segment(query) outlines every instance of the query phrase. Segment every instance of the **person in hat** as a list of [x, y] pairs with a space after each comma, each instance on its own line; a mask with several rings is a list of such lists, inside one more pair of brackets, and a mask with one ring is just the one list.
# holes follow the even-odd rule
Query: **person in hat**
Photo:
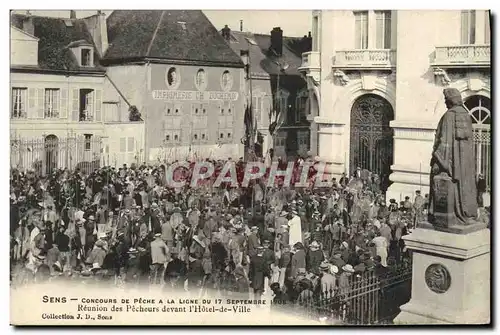
[[306, 255], [303, 244], [301, 242], [297, 242], [293, 247], [295, 251], [295, 252], [292, 257], [291, 264], [291, 270], [290, 277], [295, 278], [299, 272], [300, 268], [305, 270], [306, 266]]
[[139, 282], [141, 270], [140, 264], [139, 251], [132, 247], [127, 251], [128, 257], [126, 267], [126, 272], [124, 280], [127, 284], [138, 284]]
[[167, 265], [164, 278], [165, 282], [170, 287], [174, 289], [181, 288], [183, 282], [185, 277], [186, 277], [187, 271], [186, 263], [179, 259], [179, 253], [178, 248], [174, 247], [171, 251], [171, 255], [172, 259]]
[[[274, 279], [275, 275], [274, 274], [276, 271], [277, 275], [279, 275], [277, 270], [275, 271], [276, 256], [274, 252], [270, 247], [271, 243], [269, 240], [263, 240], [262, 245], [264, 249], [263, 256], [269, 268], [269, 271], [271, 275], [270, 279]], [[266, 282], [266, 284], [266, 289], [268, 286]]]
[[386, 237], [382, 236], [382, 231], [379, 231], [375, 234], [377, 235], [371, 242], [375, 245], [376, 251], [376, 255], [380, 257], [382, 266], [387, 267], [388, 248], [389, 244]]
[[94, 268], [96, 263], [99, 267], [102, 267], [107, 252], [106, 247], [106, 242], [100, 239], [94, 244], [94, 248], [91, 250], [89, 255], [85, 262], [88, 264], [92, 264]]
[[338, 252], [334, 254], [330, 260], [330, 263], [333, 265], [338, 266], [336, 267], [341, 268], [346, 264], [345, 262], [342, 258], [342, 254], [339, 252]]
[[313, 241], [310, 245], [306, 257], [306, 270], [315, 274], [315, 275], [319, 275], [320, 274], [320, 270], [319, 268], [320, 264], [324, 261], [324, 255], [321, 249], [320, 250], [320, 245], [317, 241]]
[[196, 255], [191, 253], [188, 258], [188, 270], [187, 274], [188, 286], [189, 291], [194, 291], [202, 286], [202, 281], [204, 277], [204, 272], [201, 260], [196, 257]]
[[151, 271], [150, 276], [152, 284], [160, 284], [163, 277], [163, 272], [166, 264], [170, 259], [169, 248], [161, 238], [161, 233], [156, 233], [154, 236], [155, 239], [151, 242]]
[[273, 297], [272, 304], [271, 308], [277, 310], [283, 310], [287, 308], [288, 307], [287, 305], [291, 304], [289, 296], [282, 290], [280, 284], [275, 282], [271, 284], [270, 288], [273, 293]]
[[347, 294], [350, 290], [350, 280], [351, 276], [355, 273], [353, 266], [349, 264], [347, 264], [342, 267], [342, 272], [339, 277], [338, 285], [340, 289], [340, 293], [343, 294]]
[[282, 245], [282, 249], [278, 263], [279, 273], [279, 279], [280, 287], [284, 287], [285, 283], [285, 280], [290, 277], [291, 277], [291, 266], [292, 255], [290, 250], [290, 246], [287, 244]]
[[265, 278], [271, 278], [270, 270], [266, 260], [265, 260], [263, 256], [264, 252], [264, 247], [259, 245], [256, 249], [256, 254], [252, 257], [251, 257], [249, 269], [249, 276], [251, 288], [253, 289], [254, 296], [253, 299], [260, 300], [265, 288]]
[[260, 244], [259, 242], [259, 238], [257, 235], [258, 231], [258, 227], [256, 226], [252, 226], [251, 229], [251, 233], [248, 237], [248, 254], [251, 258], [255, 256], [257, 252], [257, 249]]
[[333, 295], [334, 291], [336, 287], [336, 280], [335, 276], [330, 273], [330, 268], [335, 265], [331, 265], [326, 262], [322, 262], [319, 267], [319, 269], [321, 272], [321, 279], [320, 283], [321, 287], [321, 292], [326, 295], [324, 296], [330, 299]]

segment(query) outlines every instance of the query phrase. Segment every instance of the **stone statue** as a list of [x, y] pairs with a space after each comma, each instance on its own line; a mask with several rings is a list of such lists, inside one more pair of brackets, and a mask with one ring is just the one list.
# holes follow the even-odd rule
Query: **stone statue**
[[429, 208], [429, 221], [436, 230], [465, 234], [482, 228], [475, 219], [478, 209], [476, 184], [475, 180], [476, 170], [474, 156], [472, 123], [469, 113], [464, 107], [460, 92], [454, 88], [447, 88], [443, 90], [446, 105], [448, 109], [441, 118], [437, 127], [431, 161]]

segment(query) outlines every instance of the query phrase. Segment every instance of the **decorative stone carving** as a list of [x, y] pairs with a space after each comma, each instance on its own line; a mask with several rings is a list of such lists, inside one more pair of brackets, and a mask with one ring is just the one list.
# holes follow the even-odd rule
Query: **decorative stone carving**
[[340, 84], [344, 86], [347, 85], [350, 79], [349, 78], [343, 71], [339, 70], [335, 70], [335, 71], [333, 74], [334, 77], [338, 80]]
[[375, 89], [376, 87], [377, 78], [377, 74], [368, 73], [364, 73], [362, 76], [362, 87], [364, 90], [371, 91]]
[[444, 86], [448, 86], [451, 82], [451, 80], [447, 73], [444, 69], [440, 68], [435, 68], [434, 71], [434, 75], [441, 80], [441, 84]]
[[436, 293], [441, 294], [446, 292], [450, 288], [451, 284], [451, 276], [448, 270], [441, 264], [435, 263], [426, 268], [425, 275], [425, 281], [430, 290]]

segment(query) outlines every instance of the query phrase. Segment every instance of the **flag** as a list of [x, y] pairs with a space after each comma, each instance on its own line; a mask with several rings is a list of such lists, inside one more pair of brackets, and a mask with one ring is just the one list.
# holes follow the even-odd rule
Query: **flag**
[[251, 102], [247, 104], [244, 116], [245, 130], [245, 139], [247, 140], [244, 142], [248, 145], [250, 144], [249, 140], [253, 140], [252, 137], [254, 123], [254, 119], [252, 116], [252, 106]]

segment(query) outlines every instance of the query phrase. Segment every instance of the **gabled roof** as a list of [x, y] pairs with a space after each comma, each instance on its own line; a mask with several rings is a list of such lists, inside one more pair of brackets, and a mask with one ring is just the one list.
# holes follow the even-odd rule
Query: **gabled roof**
[[[35, 16], [31, 15], [34, 27], [34, 36], [39, 39], [38, 46], [38, 65], [35, 69], [45, 70], [68, 71], [67, 70], [85, 73], [101, 73], [106, 71], [99, 65], [93, 67], [80, 67], [74, 55], [68, 47], [72, 43], [76, 42], [94, 46], [94, 43], [92, 38], [83, 20], [79, 19], [69, 19]], [[11, 25], [19, 29], [23, 29], [23, 22], [28, 16], [19, 14], [11, 14]], [[99, 56], [95, 47], [94, 48], [94, 56], [95, 64], [98, 64]], [[22, 66], [12, 66], [12, 68], [22, 68]], [[65, 21], [71, 21], [71, 25], [66, 24]]]
[[[301, 56], [303, 52], [307, 52], [302, 45], [302, 38], [290, 37], [283, 37], [283, 47], [282, 56], [278, 58], [275, 54], [270, 51], [271, 39], [270, 35], [260, 34], [255, 34], [248, 32], [231, 31], [231, 41], [226, 42], [238, 55], [243, 50], [249, 50], [250, 54], [250, 71], [252, 75], [276, 75], [281, 71], [275, 61], [288, 64], [287, 75], [300, 75], [298, 68], [300, 67], [302, 60]], [[253, 41], [257, 45], [251, 45]], [[246, 41], [250, 39], [250, 44]]]
[[153, 59], [171, 61], [180, 61], [192, 63], [197, 63], [243, 67], [240, 57], [226, 43], [217, 30], [200, 10], [115, 10], [107, 19], [109, 47], [103, 60], [106, 63], [120, 63], [135, 60]]

